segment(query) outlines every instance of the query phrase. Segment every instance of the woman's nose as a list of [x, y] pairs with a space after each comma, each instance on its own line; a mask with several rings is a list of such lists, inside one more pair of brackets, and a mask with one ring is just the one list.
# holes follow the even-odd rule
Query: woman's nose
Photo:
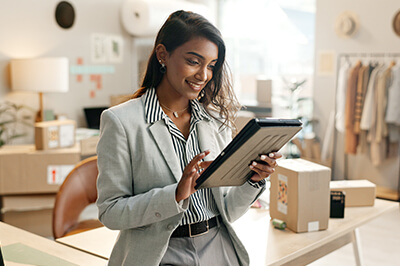
[[207, 67], [203, 67], [199, 69], [195, 76], [195, 78], [199, 80], [200, 81], [206, 81], [208, 76], [208, 69]]

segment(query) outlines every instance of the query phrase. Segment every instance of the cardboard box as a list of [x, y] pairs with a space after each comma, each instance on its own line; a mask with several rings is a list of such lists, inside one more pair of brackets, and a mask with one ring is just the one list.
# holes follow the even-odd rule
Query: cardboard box
[[331, 177], [331, 169], [327, 167], [308, 161], [301, 159], [288, 159], [279, 161], [275, 172], [271, 175], [270, 200], [270, 215], [272, 219], [276, 218], [287, 223], [287, 228], [295, 232], [307, 232], [327, 229], [330, 215], [330, 192], [329, 185]]
[[3, 196], [1, 199], [2, 203], [1, 216], [3, 222], [45, 237], [52, 237], [52, 215], [56, 194], [47, 194], [45, 195], [35, 195], [13, 196]]
[[84, 156], [88, 156], [95, 155], [97, 154], [96, 147], [97, 149], [97, 144], [100, 138], [99, 136], [93, 136], [88, 138], [80, 140], [81, 155]]
[[376, 193], [376, 185], [368, 180], [339, 180], [335, 181], [330, 181], [330, 191], [343, 191], [345, 194], [345, 207], [364, 206], [373, 206], [375, 201]]
[[257, 79], [256, 83], [257, 85], [257, 101], [260, 106], [270, 106], [272, 97], [272, 80], [268, 79]]
[[35, 123], [35, 144], [37, 150], [45, 150], [63, 148], [71, 147], [75, 145], [75, 127], [76, 129], [75, 121], [71, 120], [54, 120], [52, 121], [48, 121]]
[[43, 193], [52, 193], [57, 192], [60, 185], [68, 174], [81, 159], [79, 144], [71, 148], [42, 151], [36, 151], [34, 145], [15, 146], [5, 145], [0, 150], [0, 195], [10, 194]]

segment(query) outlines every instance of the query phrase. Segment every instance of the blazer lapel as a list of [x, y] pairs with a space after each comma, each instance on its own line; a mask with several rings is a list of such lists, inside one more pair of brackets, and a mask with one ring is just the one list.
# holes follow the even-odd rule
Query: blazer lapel
[[179, 162], [176, 156], [174, 156], [174, 149], [171, 137], [167, 127], [164, 124], [163, 120], [159, 120], [150, 126], [150, 131], [154, 138], [161, 152], [171, 171], [176, 180], [179, 181], [181, 177], [182, 173]]

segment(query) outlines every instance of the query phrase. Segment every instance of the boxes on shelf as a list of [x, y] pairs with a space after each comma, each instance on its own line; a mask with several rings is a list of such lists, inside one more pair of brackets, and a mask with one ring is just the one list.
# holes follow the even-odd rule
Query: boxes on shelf
[[16, 146], [6, 145], [0, 149], [0, 194], [48, 193], [57, 192], [60, 185], [68, 174], [81, 159], [79, 145], [70, 148], [51, 150], [45, 150], [41, 151], [35, 150], [35, 145], [20, 145]]
[[71, 147], [75, 145], [75, 130], [76, 126], [75, 121], [71, 120], [54, 120], [52, 121], [48, 121], [35, 123], [35, 145], [37, 150], [45, 150], [63, 148]]
[[77, 128], [76, 131], [76, 140], [80, 145], [81, 153], [82, 157], [91, 156], [96, 155], [97, 151], [96, 153], [97, 144], [100, 138], [99, 136], [100, 132], [98, 129], [81, 128]]
[[29, 195], [5, 196], [1, 197], [1, 218], [3, 222], [42, 236], [47, 237], [52, 237], [52, 213], [55, 200], [56, 194], [39, 194], [37, 195]]
[[331, 177], [331, 169], [325, 166], [301, 159], [288, 159], [284, 160], [280, 160], [275, 172], [271, 175], [270, 200], [270, 215], [272, 219], [276, 218], [287, 223], [287, 228], [295, 232], [307, 232], [327, 229], [330, 213], [330, 192], [329, 185]]
[[87, 156], [96, 155], [97, 151], [96, 151], [98, 140], [99, 142], [100, 137], [98, 136], [91, 136], [93, 137], [88, 137], [90, 138], [80, 140], [81, 154], [83, 156]]
[[375, 201], [376, 193], [376, 185], [368, 180], [338, 180], [330, 182], [330, 191], [343, 191], [345, 194], [345, 207], [366, 206], [373, 206]]

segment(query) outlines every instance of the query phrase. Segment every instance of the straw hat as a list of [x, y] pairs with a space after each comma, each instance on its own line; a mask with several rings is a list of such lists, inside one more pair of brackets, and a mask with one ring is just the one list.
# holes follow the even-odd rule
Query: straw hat
[[358, 17], [355, 13], [348, 11], [346, 11], [342, 13], [336, 18], [335, 25], [335, 31], [337, 35], [341, 38], [349, 38], [351, 37], [358, 31], [359, 27], [359, 22]]
[[394, 17], [392, 27], [393, 25], [393, 29], [396, 34], [400, 37], [400, 11], [398, 11]]

